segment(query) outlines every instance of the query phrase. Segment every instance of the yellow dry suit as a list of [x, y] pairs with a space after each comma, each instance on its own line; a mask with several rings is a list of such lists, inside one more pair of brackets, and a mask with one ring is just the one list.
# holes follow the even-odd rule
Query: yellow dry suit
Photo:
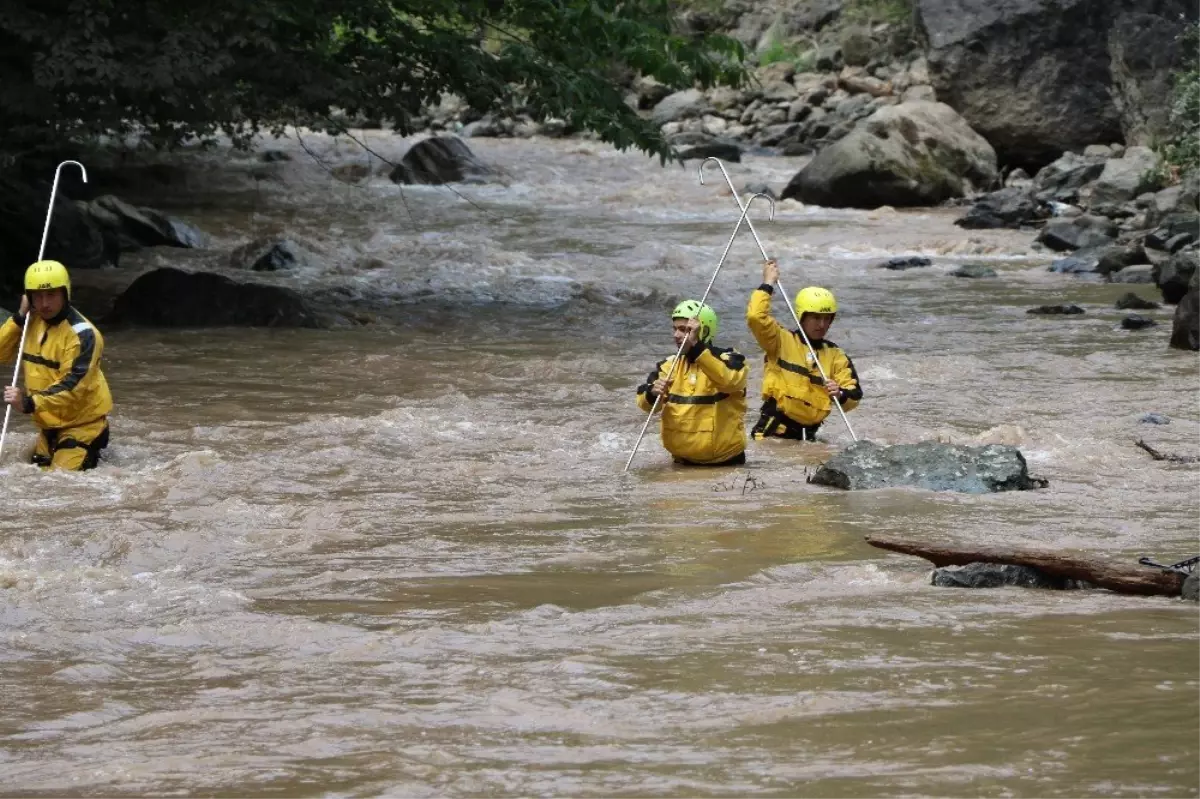
[[[772, 286], [764, 284], [752, 292], [746, 311], [747, 325], [766, 354], [762, 391], [763, 403], [759, 420], [753, 430], [753, 438], [778, 437], [811, 440], [834, 406], [820, 373], [813, 363], [813, 357], [798, 330], [788, 330], [772, 317], [770, 311]], [[811, 344], [826, 375], [843, 387], [838, 399], [846, 412], [853, 410], [862, 398], [862, 389], [853, 363], [843, 350], [829, 340], [812, 340]]]
[[111, 394], [99, 365], [104, 345], [102, 336], [92, 323], [68, 304], [58, 316], [48, 321], [31, 312], [24, 319], [13, 315], [0, 326], [0, 362], [13, 362], [21, 335], [21, 325], [28, 324], [22, 356], [26, 395], [23, 411], [29, 414], [40, 432], [32, 460], [39, 465], [74, 470], [96, 467], [100, 452], [108, 443], [107, 416], [112, 410]]
[[[660, 399], [662, 443], [678, 462], [696, 465], [733, 465], [744, 462], [745, 437], [744, 422], [748, 368], [743, 355], [732, 349], [720, 348], [698, 341], [684, 353], [683, 362], [672, 372], [667, 397]], [[672, 356], [658, 363], [645, 382], [637, 390], [637, 404], [648, 413], [656, 397], [651, 392], [653, 383], [668, 376], [675, 358]]]

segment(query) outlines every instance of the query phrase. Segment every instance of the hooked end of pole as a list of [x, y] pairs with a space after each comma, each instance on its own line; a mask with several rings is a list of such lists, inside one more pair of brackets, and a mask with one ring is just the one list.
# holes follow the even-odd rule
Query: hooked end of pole
[[758, 192], [753, 195], [747, 203], [747, 207], [757, 199], [761, 198], [769, 203], [769, 221], [773, 221], [776, 207], [774, 199], [769, 195], [762, 192]]
[[81, 173], [81, 177], [84, 183], [88, 183], [87, 171], [83, 164], [74, 160], [67, 160], [60, 163], [56, 169], [56, 175], [63, 166], [70, 164], [72, 164], [78, 167]]

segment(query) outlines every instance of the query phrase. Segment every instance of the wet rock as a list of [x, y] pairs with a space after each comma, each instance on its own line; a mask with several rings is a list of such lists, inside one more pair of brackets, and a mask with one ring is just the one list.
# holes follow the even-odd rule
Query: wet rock
[[881, 268], [900, 271], [914, 268], [931, 266], [932, 262], [930, 258], [919, 256], [911, 256], [907, 257], [898, 257], [892, 258], [872, 264], [872, 268]]
[[291, 269], [305, 262], [311, 256], [291, 239], [282, 239], [260, 238], [237, 247], [229, 254], [229, 268], [252, 271], [281, 271]]
[[695, 146], [679, 151], [678, 156], [681, 161], [695, 160], [713, 157], [732, 162], [740, 162], [742, 151], [738, 144], [722, 142], [713, 142]]
[[136, 251], [147, 247], [164, 246], [186, 248], [204, 247], [204, 237], [196, 228], [149, 208], [133, 206], [112, 195], [104, 195], [89, 203], [81, 203], [81, 209], [92, 218], [99, 228], [116, 242], [121, 251]]
[[999, 445], [972, 447], [935, 442], [884, 446], [861, 439], [834, 456], [820, 467], [808, 480], [812, 483], [851, 490], [909, 486], [939, 491], [957, 491], [975, 494], [1046, 487], [1047, 481], [1029, 476], [1024, 456], [1014, 447]]
[[1110, 244], [1115, 238], [1118, 232], [1116, 224], [1104, 217], [1088, 215], [1069, 218], [1057, 218], [1047, 222], [1036, 240], [1057, 251], [1069, 251]]
[[1048, 270], [1057, 273], [1109, 275], [1117, 272], [1144, 259], [1144, 253], [1138, 245], [1107, 245], [1090, 247], [1078, 250], [1065, 257], [1054, 259]]
[[215, 273], [187, 272], [172, 268], [162, 268], [142, 274], [118, 297], [106, 322], [111, 324], [170, 328], [231, 326], [316, 328], [329, 326], [330, 320], [324, 319], [296, 292], [285, 287], [239, 282]]
[[774, 190], [766, 183], [748, 183], [743, 188], [743, 194], [762, 194], [769, 197], [773, 200], [778, 199], [778, 197]]
[[964, 278], [987, 278], [996, 277], [997, 273], [993, 268], [976, 264], [967, 264], [959, 267], [948, 273], [950, 276]]
[[1036, 198], [1042, 201], [1054, 201], [1072, 204], [1078, 200], [1080, 189], [1098, 178], [1103, 171], [1105, 163], [1104, 157], [1082, 156], [1072, 152], [1065, 152], [1057, 159], [1039, 170], [1033, 179], [1033, 185]]
[[935, 569], [931, 576], [931, 584], [940, 587], [987, 588], [1010, 586], [1056, 590], [1070, 590], [1088, 587], [1086, 582], [1047, 574], [1036, 568], [1016, 565], [975, 562], [959, 567], [944, 567]]
[[1109, 275], [1109, 282], [1127, 284], [1155, 284], [1154, 267], [1149, 264], [1136, 264], [1125, 267], [1114, 273]]
[[[0, 288], [7, 297], [22, 291], [24, 270], [34, 261], [39, 250], [51, 185], [49, 181], [24, 181], [12, 175], [0, 174]], [[108, 240], [95, 221], [68, 198], [78, 182], [78, 173], [64, 169], [60, 181], [44, 257], [61, 261], [71, 269], [88, 269], [116, 263], [117, 249], [115, 242]]]
[[1150, 412], [1139, 418], [1138, 423], [1160, 425], [1170, 425], [1170, 418], [1162, 414], [1154, 412]]
[[1177, 306], [1173, 321], [1172, 333], [1169, 342], [1171, 348], [1186, 350], [1200, 350], [1200, 271], [1193, 273], [1188, 290]]
[[1167, 251], [1173, 239], [1175, 240], [1174, 246], [1178, 249], [1180, 241], [1187, 241], [1176, 237], [1183, 235], [1195, 237], [1200, 229], [1200, 214], [1193, 212], [1171, 213], [1160, 220], [1156, 229], [1145, 237], [1145, 247]]
[[995, 155], [989, 143], [972, 130], [947, 104], [918, 102], [884, 106], [859, 123], [846, 137], [819, 151], [809, 164], [791, 180], [781, 196], [823, 206], [873, 208], [883, 205], [902, 207], [934, 205], [952, 197], [960, 197], [973, 188], [990, 184], [997, 177]]
[[262, 162], [269, 163], [288, 161], [292, 160], [291, 155], [281, 150], [268, 149], [262, 152], [259, 157]]
[[1194, 601], [1200, 601], [1200, 575], [1196, 574], [1190, 574], [1184, 581], [1181, 588], [1181, 598], [1185, 600]]
[[1092, 188], [1090, 199], [1090, 207], [1094, 207], [1117, 204], [1132, 200], [1139, 195], [1159, 188], [1156, 170], [1160, 160], [1157, 154], [1148, 148], [1135, 146], [1127, 149], [1123, 157], [1108, 160]]
[[1148, 310], [1160, 308], [1160, 304], [1156, 302], [1144, 299], [1132, 292], [1128, 292], [1117, 299], [1114, 308], [1121, 310]]
[[1074, 304], [1061, 304], [1057, 305], [1044, 305], [1026, 310], [1026, 314], [1047, 315], [1077, 315], [1085, 313], [1085, 310]]
[[1156, 321], [1136, 314], [1131, 314], [1123, 318], [1120, 325], [1123, 329], [1130, 330], [1138, 330], [1158, 325]]
[[1164, 302], [1168, 304], [1177, 304], [1182, 300], [1200, 267], [1200, 252], [1188, 251], [1175, 254], [1164, 262], [1155, 267], [1154, 281], [1161, 292]]
[[484, 182], [491, 172], [474, 154], [460, 138], [447, 136], [440, 136], [423, 140], [412, 146], [388, 177], [394, 182], [401, 184], [440, 184], [464, 182], [471, 183]]
[[1023, 188], [1009, 187], [981, 196], [962, 218], [955, 220], [954, 224], [965, 229], [1017, 228], [1039, 219], [1049, 217], [1049, 210], [1035, 199], [1031, 192]]

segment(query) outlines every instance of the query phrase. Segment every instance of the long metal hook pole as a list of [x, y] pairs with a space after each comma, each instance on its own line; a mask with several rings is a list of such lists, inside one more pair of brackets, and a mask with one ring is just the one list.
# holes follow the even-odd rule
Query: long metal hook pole
[[[828, 378], [807, 335], [804, 331], [797, 315], [780, 280], [776, 279], [776, 285], [796, 324], [798, 330], [823, 380], [827, 382]], [[705, 166], [712, 161], [719, 167], [739, 207], [743, 207], [742, 202], [722, 162], [717, 157], [708, 157], [700, 164], [700, 183], [704, 183], [703, 171]], [[834, 403], [853, 440], [858, 440], [848, 419], [840, 401], [835, 397], [830, 396]], [[751, 221], [747, 218], [747, 223], [765, 261], [771, 260], [767, 254]]]
[[[700, 304], [703, 305], [725, 261], [733, 243], [744, 221], [748, 221], [748, 210], [755, 199], [764, 198], [770, 205], [770, 221], [774, 216], [774, 201], [766, 194], [759, 193], [752, 196], [742, 207], [739, 200], [742, 212], [737, 225], [733, 231], [716, 268], [700, 300]], [[662, 398], [662, 394], [656, 396], [623, 470], [627, 472], [638, 450], [641, 441], [645, 434]], [[668, 384], [672, 378], [675, 368], [681, 359], [687, 337], [680, 346], [672, 362], [666, 378]]]
[[[37, 262], [43, 259], [52, 217], [61, 170], [65, 165], [72, 164], [80, 168], [83, 183], [88, 183], [86, 168], [80, 163], [73, 160], [62, 161], [56, 168], [50, 199], [38, 253]], [[23, 345], [28, 324], [26, 318], [26, 323], [22, 325], [22, 330], [16, 353], [12, 385], [17, 387], [20, 375], [22, 361]], [[0, 431], [0, 458], [2, 458], [3, 446], [12, 409], [12, 405], [6, 405], [3, 427]]]

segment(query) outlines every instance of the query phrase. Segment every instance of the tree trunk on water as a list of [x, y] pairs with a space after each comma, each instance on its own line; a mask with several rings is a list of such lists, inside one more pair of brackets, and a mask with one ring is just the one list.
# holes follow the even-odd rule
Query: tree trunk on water
[[1050, 575], [1087, 581], [1098, 587], [1125, 594], [1179, 596], [1185, 575], [1138, 565], [1113, 564], [1092, 557], [1069, 555], [1049, 551], [1010, 548], [960, 547], [873, 536], [865, 536], [867, 543], [878, 548], [924, 558], [938, 567], [969, 564], [975, 562], [1007, 564], [1031, 567]]

